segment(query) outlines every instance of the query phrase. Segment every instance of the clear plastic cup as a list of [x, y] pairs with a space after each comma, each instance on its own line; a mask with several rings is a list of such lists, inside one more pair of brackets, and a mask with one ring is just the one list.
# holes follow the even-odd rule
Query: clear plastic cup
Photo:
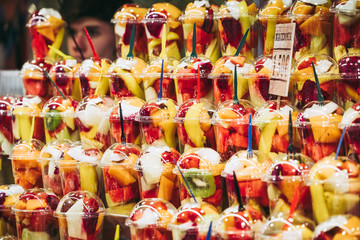
[[[177, 101], [180, 104], [190, 99], [196, 98], [199, 93], [201, 98], [205, 98], [211, 101], [213, 100], [213, 89], [212, 80], [209, 75], [213, 69], [213, 65], [210, 60], [202, 56], [197, 58], [193, 58], [187, 57], [182, 59], [179, 64], [175, 67], [174, 74], [174, 78]], [[197, 92], [199, 88], [197, 83], [198, 81], [198, 67], [200, 70], [200, 93]]]
[[346, 157], [338, 157], [336, 161], [333, 156], [327, 157], [317, 162], [310, 171], [310, 176], [309, 183], [311, 195], [313, 212], [313, 217], [316, 223], [319, 224], [328, 220], [332, 216], [338, 215], [351, 214], [359, 218], [360, 216], [360, 173], [359, 175], [360, 167], [359, 163]]
[[221, 51], [223, 56], [231, 56], [235, 54], [237, 50], [239, 44], [247, 29], [249, 29], [249, 31], [245, 44], [240, 52], [244, 56], [252, 60], [257, 56], [258, 44], [258, 38], [259, 24], [257, 16], [258, 12], [258, 9], [256, 5], [253, 1], [225, 0], [220, 7], [216, 17], [218, 21], [218, 25], [219, 37], [221, 41]]
[[131, 240], [156, 239], [162, 239], [173, 240], [171, 231], [167, 229], [168, 225], [171, 221], [172, 217], [176, 215], [177, 210], [171, 203], [164, 200], [159, 199], [155, 198], [149, 198], [143, 200], [136, 204], [132, 211], [130, 215], [126, 220], [126, 226], [130, 227], [131, 236]]
[[305, 55], [296, 62], [293, 67], [291, 75], [291, 82], [293, 90], [294, 98], [294, 103], [296, 107], [300, 109], [304, 107], [309, 102], [317, 100], [317, 88], [313, 71], [312, 65], [311, 63], [313, 62], [315, 66], [316, 72], [318, 76], [321, 92], [325, 100], [335, 100], [336, 96], [336, 83], [340, 78], [338, 65], [335, 60], [326, 55], [322, 54], [312, 54], [308, 55]]
[[60, 201], [55, 211], [54, 216], [58, 219], [59, 223], [59, 230], [61, 239], [89, 239], [98, 240], [102, 239], [103, 222], [104, 220], [106, 210], [100, 198], [92, 193], [85, 191], [74, 191], [76, 192], [71, 192], [64, 196]]
[[342, 130], [345, 126], [346, 127], [345, 138], [344, 137], [345, 147], [345, 156], [350, 156], [348, 157], [355, 160], [360, 158], [360, 144], [359, 146], [360, 141], [358, 139], [360, 136], [360, 125], [358, 121], [359, 121], [360, 113], [360, 103], [356, 103], [353, 105], [344, 112], [344, 116], [341, 121], [339, 125], [339, 126]]
[[45, 145], [41, 151], [38, 160], [41, 165], [42, 174], [42, 178], [44, 186], [44, 189], [54, 192], [57, 196], [62, 197], [63, 195], [63, 189], [61, 181], [60, 172], [58, 167], [57, 162], [64, 159], [67, 152], [70, 149], [71, 143], [69, 140], [54, 140]]
[[[77, 64], [77, 61], [74, 59], [69, 59], [65, 60], [65, 59], [56, 63], [51, 67], [49, 71], [49, 75], [56, 85], [65, 96], [71, 96], [73, 88], [74, 83], [74, 79], [75, 73], [80, 64]], [[52, 87], [52, 95], [55, 96], [59, 96], [62, 94], [60, 94], [55, 86], [51, 85]]]
[[141, 136], [140, 123], [136, 121], [136, 117], [139, 113], [141, 108], [145, 103], [143, 100], [135, 97], [126, 97], [115, 103], [112, 108], [109, 119], [110, 123], [110, 131], [112, 138], [112, 143], [121, 143], [121, 122], [119, 109], [119, 105], [121, 103], [124, 128], [125, 135], [127, 143], [132, 143], [141, 146], [142, 142]]
[[42, 112], [44, 118], [45, 136], [47, 144], [53, 140], [67, 140], [76, 141], [80, 140], [79, 132], [78, 127], [75, 123], [75, 117], [74, 119], [75, 110], [78, 106], [78, 102], [72, 97], [68, 97], [64, 98], [60, 96], [55, 96], [48, 100], [43, 107]]
[[136, 4], [132, 4], [128, 3], [130, 4], [125, 4], [118, 9], [114, 15], [111, 21], [114, 25], [115, 23], [114, 29], [116, 41], [116, 48], [117, 56], [125, 59], [129, 51], [130, 45], [130, 39], [133, 26], [135, 26], [135, 33], [133, 51], [134, 56], [140, 58], [145, 61], [147, 61], [148, 57], [147, 40], [144, 25], [142, 21], [146, 14], [148, 9], [141, 7]]
[[53, 193], [40, 188], [41, 189], [30, 189], [21, 194], [12, 209], [15, 214], [16, 223], [17, 231], [17, 236], [21, 239], [45, 239], [54, 240], [59, 239], [59, 227], [57, 219], [53, 215], [59, 203], [58, 197]]
[[[224, 200], [223, 195], [226, 188], [221, 179], [221, 173], [226, 165], [221, 162], [220, 155], [214, 150], [210, 148], [192, 148], [185, 152], [179, 159], [177, 163], [183, 174], [197, 202], [200, 203], [205, 202], [211, 204], [221, 212]], [[180, 185], [180, 195], [181, 205], [191, 202], [195, 202], [188, 189], [178, 169], [175, 167], [174, 172], [178, 177]]]
[[154, 99], [150, 101], [143, 105], [136, 120], [140, 122], [141, 130], [142, 134], [143, 146], [156, 145], [163, 145], [172, 147], [176, 148], [177, 144], [176, 123], [172, 121], [176, 114], [177, 110], [177, 104], [171, 99], [165, 98], [160, 99]]
[[318, 225], [315, 230], [313, 240], [338, 239], [355, 239], [359, 238], [360, 234], [359, 228], [360, 224], [360, 220], [359, 217], [348, 215], [340, 215], [332, 217], [328, 220]]
[[[239, 103], [236, 103], [232, 100], [227, 100], [219, 105], [217, 110], [212, 118], [214, 122], [215, 128], [215, 137], [216, 141], [217, 151], [224, 160], [228, 160], [232, 155], [241, 150], [246, 150], [248, 147], [248, 136], [249, 118], [250, 114], [253, 117], [255, 113], [254, 109], [250, 102], [246, 100], [239, 100]], [[252, 143], [255, 143], [255, 135], [252, 130]]]
[[[316, 162], [324, 157], [329, 156], [335, 153], [342, 133], [338, 125], [342, 120], [344, 110], [335, 103], [330, 101], [324, 101], [324, 106], [320, 106], [318, 102], [313, 101], [304, 106], [300, 111], [294, 126], [298, 129], [301, 143], [301, 153], [311, 158]], [[341, 150], [339, 154], [343, 154]]]
[[18, 198], [24, 191], [24, 189], [19, 185], [4, 185], [0, 186], [0, 236], [11, 235], [16, 235], [16, 223], [14, 214], [11, 209], [15, 204], [15, 203]]
[[11, 96], [0, 96], [0, 154], [3, 155], [10, 155], [12, 152], [14, 140], [13, 136], [12, 125], [12, 118], [11, 109], [16, 100], [17, 99]]
[[100, 165], [99, 167], [102, 156], [102, 154], [99, 149], [94, 148], [90, 149], [84, 149], [80, 142], [75, 142], [71, 144], [71, 145], [69, 150], [64, 154], [64, 158], [57, 161], [56, 165], [59, 169], [64, 196], [70, 192], [80, 190], [84, 191], [88, 191], [94, 194], [99, 195], [101, 194], [102, 180], [102, 175]]
[[229, 201], [229, 206], [233, 206], [238, 202], [236, 194], [233, 172], [235, 172], [240, 192], [242, 203], [248, 207], [258, 209], [264, 216], [268, 216], [269, 208], [269, 202], [268, 195], [264, 194], [267, 188], [266, 183], [262, 179], [262, 178], [266, 171], [267, 167], [271, 165], [271, 161], [270, 157], [263, 153], [256, 150], [254, 150], [252, 159], [247, 157], [247, 151], [240, 151], [233, 155], [226, 163], [224, 170], [221, 174], [226, 180], [228, 203]]
[[[41, 116], [41, 112], [44, 104], [44, 100], [37, 96], [27, 95], [17, 99], [11, 109], [12, 115], [13, 115], [12, 120], [12, 127], [14, 142], [21, 140], [27, 140], [32, 138], [42, 140], [40, 141], [45, 141], [44, 122]], [[33, 132], [31, 136], [31, 129], [33, 124], [34, 125]]]
[[189, 57], [192, 51], [192, 47], [193, 31], [194, 23], [196, 23], [196, 53], [199, 55], [203, 55], [207, 58], [214, 62], [220, 57], [220, 43], [217, 34], [218, 28], [215, 16], [219, 8], [218, 6], [213, 4], [211, 6], [208, 0], [203, 1], [196, 0], [188, 4], [185, 10], [180, 18], [183, 23], [184, 36], [185, 46], [185, 55]]
[[89, 149], [96, 148], [104, 152], [111, 144], [110, 128], [109, 115], [111, 107], [113, 104], [113, 100], [107, 96], [99, 95], [92, 95], [83, 99], [78, 105], [76, 109], [75, 116], [76, 123], [79, 129], [81, 142], [85, 149]]
[[20, 185], [25, 189], [29, 189], [43, 186], [41, 168], [41, 164], [37, 161], [44, 144], [40, 140], [34, 139], [30, 139], [28, 140], [21, 140], [16, 143], [13, 149], [13, 154], [8, 158], [11, 160], [14, 179], [16, 184]]
[[143, 21], [145, 28], [147, 39], [149, 58], [151, 60], [159, 56], [162, 50], [162, 45], [161, 41], [163, 32], [163, 25], [166, 24], [166, 45], [165, 50], [167, 56], [180, 60], [183, 46], [183, 28], [179, 18], [182, 13], [178, 8], [170, 3], [155, 3], [148, 11]]
[[138, 173], [140, 190], [140, 195], [141, 199], [152, 198], [159, 198], [172, 203], [176, 207], [180, 207], [179, 196], [179, 185], [177, 179], [177, 175], [173, 173], [173, 170], [178, 159], [179, 159], [180, 155], [174, 148], [170, 148], [166, 146], [150, 146], [149, 148], [145, 149], [138, 159], [138, 160], [134, 167]]

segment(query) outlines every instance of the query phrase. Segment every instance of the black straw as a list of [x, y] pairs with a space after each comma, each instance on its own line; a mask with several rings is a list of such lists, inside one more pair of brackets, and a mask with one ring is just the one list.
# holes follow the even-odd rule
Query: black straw
[[238, 210], [241, 211], [245, 211], [245, 208], [243, 204], [241, 199], [241, 195], [239, 187], [237, 180], [237, 178], [234, 170], [233, 172], [233, 176], [234, 180], [235, 190], [239, 206]]
[[121, 130], [121, 143], [122, 145], [126, 145], [126, 137], [124, 131], [124, 125], [123, 120], [122, 109], [121, 102], [119, 102], [119, 112], [120, 116]]

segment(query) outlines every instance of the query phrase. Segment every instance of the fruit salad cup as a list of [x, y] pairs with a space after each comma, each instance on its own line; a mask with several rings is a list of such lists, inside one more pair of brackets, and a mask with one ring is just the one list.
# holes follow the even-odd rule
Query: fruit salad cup
[[110, 128], [109, 117], [110, 109], [113, 104], [113, 100], [106, 96], [102, 96], [92, 95], [83, 99], [76, 108], [75, 119], [80, 132], [80, 138], [83, 145], [85, 149], [89, 149], [96, 148], [100, 150], [105, 151], [111, 144]]
[[53, 193], [40, 188], [41, 189], [30, 189], [21, 194], [15, 204], [12, 208], [15, 214], [17, 233], [18, 237], [23, 240], [34, 239], [42, 239], [55, 240], [59, 239], [59, 228], [57, 219], [53, 215], [59, 203], [58, 197]]
[[196, 99], [190, 99], [185, 102], [180, 106], [175, 119], [174, 120], [177, 124], [177, 131], [179, 139], [180, 148], [180, 152], [182, 153], [191, 148], [209, 147], [216, 150], [215, 133], [212, 118], [215, 112], [215, 107], [212, 102], [205, 99], [201, 99], [198, 103]]
[[357, 1], [351, 0], [347, 0], [343, 1], [335, 1], [331, 9], [334, 13], [333, 27], [334, 31], [333, 40], [333, 54], [336, 61], [339, 61], [341, 57], [342, 57], [348, 53], [360, 53], [360, 45], [359, 36], [360, 32], [359, 23], [359, 13], [360, 5]]
[[142, 134], [143, 146], [154, 145], [166, 145], [171, 147], [176, 148], [177, 144], [176, 127], [176, 123], [173, 122], [173, 118], [175, 117], [177, 110], [177, 104], [171, 99], [165, 98], [160, 99], [154, 99], [150, 101], [143, 105], [136, 120], [140, 122], [140, 125]]
[[267, 167], [271, 165], [271, 159], [265, 154], [254, 149], [252, 158], [247, 158], [247, 151], [240, 151], [235, 154], [228, 160], [222, 173], [222, 175], [226, 181], [228, 202], [230, 206], [235, 205], [237, 201], [233, 172], [235, 172], [240, 192], [242, 203], [248, 207], [257, 209], [265, 216], [269, 216], [269, 200], [266, 191], [267, 187], [262, 178], [266, 171]]
[[[224, 160], [229, 159], [232, 155], [241, 150], [246, 150], [248, 147], [248, 131], [249, 117], [250, 115], [254, 116], [255, 111], [253, 107], [249, 101], [244, 100], [240, 100], [238, 104], [235, 103], [231, 100], [227, 100], [219, 105], [218, 109], [214, 115], [213, 118], [215, 126], [215, 137], [216, 141], [217, 151]], [[252, 143], [255, 137], [253, 132]]]
[[121, 133], [122, 135], [121, 126], [121, 122], [119, 108], [119, 104], [121, 104], [122, 110], [123, 121], [126, 140], [127, 143], [133, 143], [141, 147], [142, 142], [141, 138], [140, 125], [136, 120], [141, 108], [145, 103], [143, 100], [135, 97], [127, 97], [120, 100], [120, 101], [115, 103], [112, 108], [109, 119], [110, 123], [110, 131], [112, 138], [113, 143], [118, 142], [116, 143], [121, 143]]
[[356, 160], [360, 159], [360, 144], [359, 146], [360, 140], [359, 141], [360, 133], [360, 126], [359, 122], [360, 118], [360, 103], [356, 103], [353, 105], [344, 112], [344, 116], [342, 119], [341, 123], [339, 125], [342, 130], [345, 126], [347, 128], [345, 134], [345, 139], [344, 137], [345, 144], [346, 156], [348, 156], [352, 159]]
[[114, 18], [110, 21], [115, 24], [114, 29], [116, 41], [116, 48], [117, 56], [125, 59], [129, 51], [131, 34], [133, 26], [135, 26], [135, 33], [133, 51], [134, 56], [140, 58], [145, 61], [147, 61], [148, 57], [147, 40], [144, 25], [142, 22], [148, 10], [149, 9], [143, 8], [136, 4], [125, 4], [119, 8], [114, 15]]
[[[219, 212], [215, 207], [208, 203], [203, 202], [202, 204], [192, 203], [188, 203], [179, 208], [178, 212], [173, 218], [171, 222], [168, 227], [172, 232], [173, 239], [180, 240], [193, 239], [195, 240], [206, 239], [206, 238], [210, 224], [212, 220], [214, 225], [219, 216]], [[211, 239], [215, 239], [215, 235], [213, 231]]]
[[0, 186], [0, 236], [11, 235], [15, 235], [16, 237], [16, 225], [15, 218], [14, 214], [11, 209], [15, 204], [15, 203], [18, 198], [24, 191], [24, 189], [19, 185], [4, 185]]
[[169, 202], [161, 199], [153, 198], [148, 198], [143, 200], [136, 204], [132, 211], [130, 215], [126, 220], [126, 226], [130, 227], [131, 236], [131, 240], [141, 240], [160, 239], [173, 240], [171, 231], [167, 229], [168, 225], [173, 217], [177, 214], [177, 209]]
[[57, 196], [62, 197], [63, 195], [63, 191], [60, 174], [59, 167], [57, 166], [57, 162], [62, 159], [64, 159], [65, 155], [69, 149], [71, 144], [70, 140], [54, 140], [49, 143], [41, 150], [40, 155], [38, 159], [41, 165], [42, 174], [42, 178], [44, 186], [44, 189], [51, 191], [57, 195]]
[[[217, 210], [221, 212], [223, 204], [223, 199], [225, 184], [222, 183], [221, 174], [225, 166], [221, 161], [220, 155], [214, 150], [210, 148], [193, 148], [185, 152], [179, 159], [177, 163], [183, 174], [196, 200], [200, 204], [204, 202], [212, 204]], [[180, 184], [180, 196], [181, 204], [183, 205], [190, 202], [195, 202], [189, 191], [180, 173], [176, 167], [174, 171], [178, 176]]]
[[173, 173], [174, 166], [180, 156], [176, 149], [165, 146], [152, 146], [146, 149], [145, 149], [143, 153], [139, 158], [135, 166], [136, 171], [137, 170], [139, 178], [140, 194], [141, 199], [152, 198], [159, 198], [170, 202], [176, 207], [180, 207], [179, 196], [179, 185], [177, 179], [177, 175]]
[[38, 161], [38, 157], [40, 156], [40, 152], [45, 145], [40, 140], [34, 139], [30, 139], [28, 140], [21, 140], [16, 143], [13, 149], [13, 153], [9, 158], [12, 162], [12, 167], [15, 183], [21, 186], [25, 189], [29, 189], [43, 186], [41, 169], [41, 165]]
[[57, 161], [56, 165], [59, 169], [63, 191], [65, 195], [73, 191], [88, 191], [97, 195], [101, 194], [102, 179], [102, 175], [100, 165], [102, 154], [99, 150], [95, 148], [91, 149], [84, 149], [80, 142], [75, 142], [71, 144], [71, 145], [69, 150], [64, 154], [64, 158]]
[[338, 64], [335, 61], [335, 60], [326, 55], [320, 54], [313, 54], [309, 55], [305, 55], [296, 62], [293, 67], [290, 81], [293, 89], [294, 101], [295, 106], [300, 109], [308, 103], [312, 101], [316, 101], [318, 93], [314, 75], [312, 66], [312, 62], [314, 63], [316, 72], [318, 76], [321, 92], [325, 100], [333, 100], [336, 96], [336, 83], [339, 78], [340, 80]]
[[[80, 64], [77, 64], [77, 61], [74, 59], [69, 59], [65, 60], [65, 59], [56, 63], [51, 67], [49, 71], [49, 75], [56, 85], [59, 88], [63, 95], [68, 96], [72, 94], [75, 73]], [[52, 87], [52, 95], [55, 96], [59, 96], [61, 95], [55, 86], [51, 85]]]
[[257, 56], [258, 42], [258, 22], [257, 17], [258, 9], [255, 3], [251, 0], [246, 1], [238, 0], [228, 0], [223, 2], [223, 3], [220, 7], [218, 14], [217, 13], [219, 35], [221, 42], [221, 51], [223, 56], [227, 56], [234, 55], [236, 52], [239, 44], [247, 29], [249, 29], [249, 31], [245, 44], [240, 52], [244, 56], [252, 60]]
[[[297, 109], [291, 105], [288, 101], [282, 100], [278, 103], [279, 102], [271, 100], [267, 102], [257, 109], [257, 111], [254, 117], [255, 133], [256, 144], [259, 150], [260, 151], [272, 157], [279, 153], [285, 153], [289, 144], [289, 138], [288, 134], [289, 124], [289, 111], [291, 111], [292, 117], [292, 121], [295, 122], [297, 115]], [[293, 143], [295, 148], [299, 149], [299, 144], [296, 132], [296, 128], [293, 126]]]
[[295, 40], [293, 48], [294, 52], [294, 59], [297, 60], [303, 56], [312, 53], [330, 55], [332, 51], [333, 21], [333, 14], [329, 11], [330, 4], [326, 1], [316, 1], [298, 0], [293, 3], [289, 15], [293, 22], [296, 23]]
[[26, 95], [33, 95], [41, 97], [48, 100], [51, 96], [51, 80], [45, 75], [44, 71], [48, 72], [52, 66], [46, 59], [39, 58], [26, 62], [22, 67], [20, 73], [23, 83]]
[[31, 41], [31, 45], [33, 52], [33, 56], [44, 58], [47, 57], [54, 60], [56, 56], [56, 52], [48, 47], [49, 45], [57, 49], [60, 49], [64, 36], [64, 28], [66, 23], [62, 18], [59, 12], [53, 9], [49, 8], [43, 8], [38, 11], [32, 14], [27, 24], [27, 26], [29, 29]]
[[346, 215], [339, 215], [330, 218], [329, 220], [322, 223], [317, 226], [315, 230], [313, 239], [316, 240], [341, 239], [360, 239], [359, 225], [360, 227], [360, 218], [356, 216]]
[[237, 85], [238, 83], [237, 95], [238, 99], [249, 99], [249, 87], [248, 83], [249, 75], [249, 71], [254, 68], [254, 66], [251, 61], [243, 56], [224, 56], [216, 61], [213, 72], [211, 73], [211, 77], [213, 78], [214, 98], [216, 105], [227, 100], [232, 100], [234, 97], [234, 74], [233, 72], [236, 65], [237, 67]]
[[[148, 11], [144, 19], [143, 20], [147, 37], [148, 51], [150, 60], [151, 60], [159, 56], [162, 50], [162, 44], [161, 42], [163, 31], [164, 29], [166, 31], [166, 45], [165, 50], [167, 56], [180, 60], [183, 46], [183, 28], [181, 23], [179, 19], [181, 12], [177, 7], [169, 3], [155, 3]], [[166, 23], [166, 29], [163, 28]]]
[[324, 106], [320, 106], [318, 102], [313, 101], [304, 106], [298, 115], [295, 125], [297, 128], [299, 133], [301, 144], [301, 153], [310, 157], [315, 161], [317, 161], [325, 157], [335, 153], [341, 136], [341, 130], [338, 125], [342, 121], [342, 117], [344, 110], [335, 103], [330, 101], [325, 101]]
[[12, 118], [11, 109], [16, 100], [14, 97], [10, 96], [0, 96], [0, 154], [3, 155], [10, 155], [12, 152], [14, 140], [13, 136], [12, 127]]
[[346, 157], [338, 157], [336, 161], [332, 155], [331, 157], [327, 157], [317, 162], [310, 171], [310, 177], [309, 182], [311, 195], [314, 221], [318, 224], [328, 220], [331, 216], [347, 214], [351, 214], [359, 218], [360, 216], [360, 190], [359, 186], [360, 178], [360, 164], [356, 161], [350, 159]]
[[64, 98], [60, 96], [56, 96], [48, 100], [44, 106], [42, 112], [44, 119], [45, 132], [46, 142], [49, 143], [50, 141], [55, 139], [60, 140], [66, 140], [77, 141], [80, 139], [77, 125], [75, 124], [75, 120], [74, 116], [78, 103], [74, 98], [68, 97]]

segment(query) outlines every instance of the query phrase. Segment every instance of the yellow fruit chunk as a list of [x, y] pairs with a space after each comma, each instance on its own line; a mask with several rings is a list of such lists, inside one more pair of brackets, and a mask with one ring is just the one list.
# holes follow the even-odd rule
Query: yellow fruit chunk
[[341, 115], [331, 115], [327, 116], [319, 115], [320, 116], [311, 117], [309, 120], [311, 124], [312, 131], [314, 136], [314, 140], [317, 142], [324, 143], [337, 143], [339, 140], [341, 136], [341, 131], [338, 127], [338, 125], [341, 121], [342, 117]]
[[200, 114], [203, 107], [203, 103], [194, 103], [189, 109], [185, 116], [184, 125], [186, 131], [190, 139], [195, 145], [197, 147], [203, 147], [205, 142], [206, 138], [200, 124]]
[[95, 92], [96, 95], [106, 95], [109, 89], [109, 78], [104, 76], [108, 73], [108, 72], [110, 65], [105, 59], [101, 59], [101, 66], [99, 78], [99, 82]]
[[297, 2], [297, 3], [293, 11], [293, 14], [298, 15], [306, 15], [310, 14], [313, 10], [313, 7], [302, 2]]
[[205, 213], [205, 215], [216, 215], [220, 213], [218, 211], [217, 208], [210, 204], [205, 202], [203, 202], [201, 206], [201, 208]]
[[230, 120], [239, 118], [239, 115], [236, 113], [231, 109], [226, 108], [218, 112], [218, 115], [220, 119], [228, 120], [228, 119]]
[[109, 167], [109, 172], [108, 170], [109, 175], [115, 179], [121, 187], [126, 186], [136, 182], [136, 178], [133, 177], [128, 170], [121, 166], [117, 165], [114, 165]]
[[297, 188], [297, 186], [301, 184], [301, 179], [297, 178], [296, 179], [282, 180], [278, 183], [278, 186], [281, 191], [285, 196], [288, 200], [290, 202], [292, 202], [294, 196]]
[[252, 12], [255, 13], [259, 10], [258, 9], [255, 3], [250, 4], [247, 8], [248, 8], [248, 12]]
[[88, 163], [80, 163], [79, 169], [80, 175], [80, 182], [81, 190], [90, 192], [96, 194], [98, 193], [98, 180], [97, 173], [95, 167]]
[[163, 175], [162, 175], [160, 179], [160, 183], [159, 187], [158, 198], [165, 199], [163, 200], [169, 201], [172, 199], [172, 195], [174, 186], [174, 182], [167, 178]]
[[160, 223], [159, 226], [161, 228], [167, 228], [167, 224], [170, 223], [173, 216], [172, 215], [169, 211], [162, 209], [158, 210], [158, 211], [160, 215], [160, 218], [158, 222]]
[[48, 39], [52, 41], [52, 43], [55, 39], [55, 35], [52, 27], [50, 26], [42, 26], [40, 27], [41, 26], [37, 27], [37, 32], [44, 36]]
[[267, 154], [271, 151], [272, 143], [272, 139], [275, 133], [277, 126], [277, 122], [273, 121], [275, 122], [270, 122], [265, 125], [262, 130], [259, 142], [259, 151], [260, 151]]
[[231, 215], [230, 215], [228, 216], [227, 216], [223, 219], [225, 230], [228, 230], [228, 228], [233, 228], [234, 225], [235, 227], [235, 217]]
[[177, 7], [169, 3], [155, 3], [154, 5], [153, 3], [153, 8], [159, 11], [159, 12], [163, 12], [161, 11], [164, 10], [167, 12], [169, 17], [172, 18], [177, 19], [175, 18], [181, 17], [179, 16], [183, 13]]
[[26, 204], [26, 210], [34, 210], [42, 208], [45, 208], [47, 205], [45, 201], [40, 199], [29, 199]]

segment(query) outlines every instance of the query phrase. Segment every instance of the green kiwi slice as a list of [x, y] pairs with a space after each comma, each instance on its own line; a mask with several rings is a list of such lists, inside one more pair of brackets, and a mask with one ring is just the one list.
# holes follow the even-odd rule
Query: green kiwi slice
[[196, 198], [197, 197], [205, 198], [209, 197], [215, 193], [216, 189], [215, 181], [214, 177], [211, 172], [206, 172], [200, 171], [197, 169], [190, 169], [185, 171], [184, 172], [184, 177], [188, 183], [190, 188]]
[[60, 112], [56, 110], [51, 110], [47, 112], [45, 116], [45, 124], [48, 131], [53, 131], [61, 124], [62, 120], [60, 114], [59, 114]]

